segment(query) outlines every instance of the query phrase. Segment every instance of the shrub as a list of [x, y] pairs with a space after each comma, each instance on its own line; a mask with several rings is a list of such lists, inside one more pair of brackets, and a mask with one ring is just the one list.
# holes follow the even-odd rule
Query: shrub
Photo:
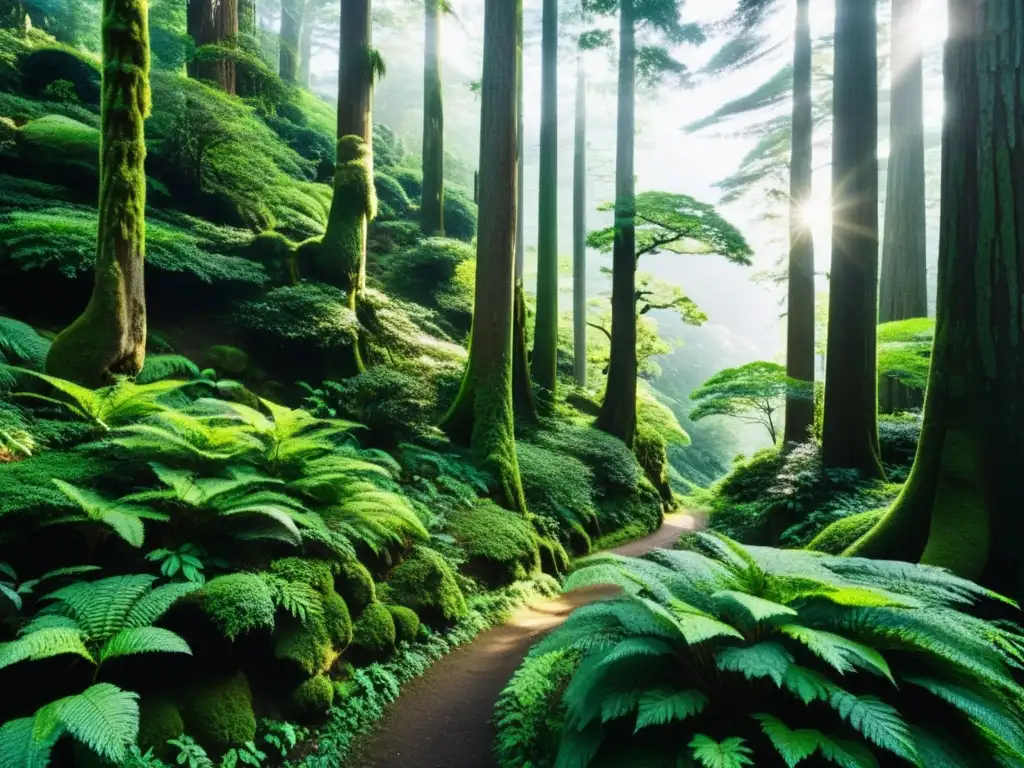
[[379, 204], [384, 204], [399, 218], [405, 217], [409, 210], [411, 203], [405, 190], [397, 180], [387, 174], [380, 171], [374, 171], [374, 184]]
[[366, 608], [355, 623], [353, 635], [353, 645], [363, 650], [368, 658], [382, 658], [394, 651], [396, 639], [396, 626], [391, 613], [386, 606], [380, 603], [374, 603]]
[[[548, 516], [557, 520], [564, 541], [573, 540], [574, 523], [592, 533], [597, 532], [597, 510], [595, 504], [596, 491], [594, 474], [588, 466], [574, 456], [525, 441], [517, 441], [516, 450], [527, 506], [534, 513]], [[579, 550], [579, 541], [573, 545]]]
[[170, 739], [178, 738], [184, 731], [185, 727], [179, 708], [170, 700], [144, 698], [140, 704], [140, 718], [138, 744], [142, 751], [152, 749], [156, 756], [166, 759], [170, 757], [170, 751], [166, 743]]
[[473, 508], [454, 511], [449, 522], [450, 532], [469, 556], [472, 572], [493, 587], [525, 578], [540, 567], [540, 557], [536, 542], [536, 534], [523, 516], [503, 509], [490, 500], [482, 500]]
[[319, 675], [310, 678], [297, 686], [291, 693], [290, 702], [292, 707], [300, 717], [307, 719], [313, 719], [323, 716], [330, 708], [334, 700], [334, 688], [330, 680], [326, 676]]
[[390, 254], [410, 248], [416, 245], [421, 238], [421, 231], [418, 223], [409, 221], [384, 221], [376, 219], [370, 225], [368, 235], [368, 249], [373, 252]]
[[905, 467], [912, 465], [920, 438], [923, 416], [921, 412], [905, 412], [897, 414], [880, 414], [878, 423], [879, 433], [879, 443], [882, 460], [888, 465], [894, 465]]
[[52, 82], [45, 86], [43, 90], [43, 95], [46, 99], [61, 102], [78, 102], [78, 97], [74, 83], [67, 80], [60, 79]]
[[223, 635], [232, 640], [251, 631], [262, 629], [272, 630], [275, 625], [275, 604], [272, 591], [260, 574], [238, 572], [211, 579], [197, 594], [201, 608]]
[[252, 704], [252, 696], [248, 680], [241, 671], [231, 676], [201, 686], [187, 696], [182, 709], [182, 715], [187, 732], [210, 754], [219, 755], [234, 747], [239, 747], [255, 738], [256, 722]]
[[447, 185], [444, 194], [444, 221], [445, 233], [449, 237], [469, 242], [476, 236], [478, 211], [476, 203], [472, 199], [471, 195], [459, 187], [452, 185]]
[[410, 200], [418, 204], [422, 196], [422, 171], [417, 168], [401, 167], [392, 169], [390, 174], [403, 188]]
[[316, 283], [303, 283], [275, 288], [258, 300], [243, 303], [235, 312], [235, 322], [258, 341], [271, 348], [297, 342], [319, 349], [328, 349], [349, 346], [357, 339], [359, 324], [354, 312], [348, 307], [345, 294], [336, 288]]
[[[603, 554], [589, 559], [566, 581], [566, 590], [593, 584], [615, 584], [624, 595], [579, 608], [533, 651], [499, 703], [499, 746], [521, 742], [515, 752], [505, 749], [503, 767], [519, 766], [557, 730], [547, 723], [564, 717], [557, 765], [617, 764], [625, 759], [632, 765], [768, 766], [793, 765], [815, 754], [840, 766], [891, 765], [899, 758], [913, 765], [1011, 764], [1024, 749], [1023, 690], [1014, 680], [1024, 642], [1017, 629], [974, 617], [964, 608], [993, 594], [938, 568], [743, 546], [717, 535], [695, 534], [689, 551], [655, 551], [645, 561]], [[536, 680], [551, 653], [579, 653], [581, 660], [567, 685], [552, 691]], [[529, 765], [550, 765], [556, 756], [549, 749]], [[547, 707], [537, 704], [549, 696], [555, 701]]]
[[590, 467], [599, 490], [604, 496], [628, 496], [636, 493], [640, 483], [641, 471], [633, 454], [620, 440], [596, 428], [559, 424], [550, 429], [540, 430], [533, 439], [540, 446], [556, 452], [574, 456]]
[[391, 614], [395, 627], [396, 643], [407, 642], [411, 642], [415, 640], [419, 632], [420, 624], [419, 618], [413, 610], [404, 606], [388, 605], [386, 607]]
[[386, 589], [379, 590], [379, 599], [413, 609], [420, 617], [428, 622], [453, 622], [465, 616], [467, 609], [465, 599], [459, 587], [452, 569], [436, 551], [418, 544], [411, 552], [391, 573], [386, 584]]
[[64, 81], [70, 83], [78, 99], [85, 104], [98, 107], [100, 100], [100, 70], [95, 60], [70, 48], [54, 46], [35, 48], [19, 58], [22, 86], [29, 95], [45, 96], [46, 88], [56, 81]]
[[383, 124], [374, 124], [372, 130], [374, 157], [374, 165], [385, 168], [391, 168], [400, 164], [405, 157], [406, 151], [402, 140], [398, 134], [388, 126]]
[[807, 549], [833, 555], [839, 555], [869, 531], [879, 520], [885, 512], [884, 508], [857, 513], [838, 520], [824, 529], [807, 545]]

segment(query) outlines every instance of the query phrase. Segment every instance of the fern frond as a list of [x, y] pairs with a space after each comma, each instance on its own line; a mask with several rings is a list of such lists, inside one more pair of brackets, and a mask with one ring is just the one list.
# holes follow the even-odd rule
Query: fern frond
[[100, 650], [100, 664], [110, 659], [130, 655], [159, 652], [191, 654], [191, 650], [187, 642], [174, 632], [158, 627], [143, 626], [124, 629], [107, 641]]
[[840, 689], [832, 692], [829, 703], [841, 717], [873, 743], [917, 765], [919, 761], [907, 724], [896, 710], [886, 703], [874, 696], [857, 696]]
[[569, 728], [565, 730], [561, 741], [554, 768], [588, 768], [591, 761], [600, 748], [604, 738], [604, 734], [601, 728], [593, 724], [581, 731]]
[[[862, 744], [822, 735], [819, 740], [819, 748], [821, 755], [841, 768], [878, 768], [878, 761], [870, 750]], [[930, 764], [927, 768], [933, 768]], [[936, 768], [940, 768], [937, 764]]]
[[45, 712], [40, 718], [41, 709], [35, 716], [12, 720], [0, 726], [0, 768], [47, 768], [50, 763], [50, 756], [54, 745], [63, 733], [55, 712], [51, 715]]
[[69, 627], [54, 627], [36, 630], [13, 641], [0, 644], [0, 669], [22, 661], [43, 659], [66, 654], [77, 655], [95, 664], [95, 660], [84, 643], [85, 637], [81, 629], [73, 629]]
[[782, 646], [777, 643], [768, 641], [747, 647], [732, 647], [722, 649], [715, 654], [716, 667], [721, 671], [742, 673], [748, 680], [767, 677], [773, 680], [777, 686], [781, 687], [786, 673], [794, 661], [793, 656]]
[[147, 355], [144, 365], [135, 380], [137, 384], [146, 384], [167, 379], [172, 379], [182, 378], [188, 380], [200, 377], [200, 369], [190, 360], [180, 355], [166, 354], [164, 355]]
[[841, 673], [849, 672], [856, 666], [879, 674], [894, 682], [890, 668], [882, 655], [870, 647], [836, 634], [795, 624], [777, 625], [778, 631], [802, 643], [813, 653]]
[[725, 739], [721, 742], [717, 742], [703, 734], [696, 734], [690, 742], [688, 746], [692, 749], [693, 757], [700, 762], [703, 768], [740, 768], [747, 765], [755, 765], [750, 756], [754, 753], [751, 749], [745, 746], [744, 739], [737, 737], [732, 737]]
[[138, 694], [120, 689], [108, 683], [100, 683], [92, 686], [80, 694], [56, 702], [59, 719], [66, 731], [101, 757], [117, 764], [124, 759], [128, 746], [137, 742], [139, 723]]
[[780, 720], [768, 714], [756, 714], [752, 716], [761, 723], [762, 729], [772, 742], [773, 745], [788, 767], [793, 768], [816, 751], [820, 743], [822, 735], [819, 731], [811, 729], [801, 729], [793, 730], [788, 727]]
[[148, 592], [156, 577], [141, 574], [114, 576], [92, 582], [80, 582], [69, 585], [47, 595], [46, 599], [56, 601], [61, 604], [61, 610], [69, 613], [78, 621], [79, 625], [90, 638], [96, 640], [105, 640], [124, 628], [126, 619], [137, 602]]
[[138, 599], [126, 615], [121, 626], [126, 629], [150, 626], [163, 616], [176, 601], [200, 588], [199, 584], [186, 581], [166, 584], [147, 592]]
[[661, 725], [687, 718], [700, 713], [706, 706], [709, 700], [705, 694], [694, 689], [679, 691], [663, 687], [646, 691], [640, 696], [636, 721], [635, 732], [652, 725]]
[[798, 612], [788, 606], [745, 593], [732, 590], [723, 590], [715, 593], [711, 596], [716, 603], [727, 607], [734, 606], [740, 609], [756, 623], [780, 616], [796, 616]]

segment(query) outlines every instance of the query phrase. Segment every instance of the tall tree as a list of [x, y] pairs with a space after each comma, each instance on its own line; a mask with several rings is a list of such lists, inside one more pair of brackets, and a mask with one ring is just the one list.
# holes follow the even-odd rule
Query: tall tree
[[876, 353], [878, 254], [877, 69], [877, 25], [875, 0], [836, 0], [832, 188], [833, 223], [824, 421], [822, 439], [822, 458], [826, 466], [857, 469], [871, 477], [883, 477], [878, 445]]
[[256, 36], [258, 32], [257, 21], [256, 4], [255, 0], [238, 0], [238, 30], [239, 34], [251, 36]]
[[558, 291], [558, 220], [557, 215], [558, 193], [558, 85], [557, 72], [558, 50], [558, 0], [543, 0], [542, 37], [542, 67], [538, 215], [538, 239], [537, 310], [534, 332], [534, 346], [531, 361], [532, 377], [540, 390], [545, 409], [553, 404], [557, 381]]
[[316, 26], [316, 13], [318, 9], [313, 0], [307, 0], [305, 11], [302, 16], [301, 31], [300, 29], [296, 83], [302, 87], [308, 88], [310, 84], [310, 67], [312, 55], [314, 33]]
[[[806, 213], [812, 192], [813, 125], [812, 104], [812, 49], [809, 10], [810, 0], [798, 0], [797, 8], [793, 66], [792, 132], [790, 156], [789, 257], [787, 303], [787, 344], [786, 373], [790, 379], [813, 383], [815, 376], [814, 315], [814, 248], [812, 232]], [[783, 437], [784, 445], [792, 445], [808, 439], [814, 418], [814, 400], [792, 396], [787, 398]]]
[[147, 328], [144, 279], [146, 177], [144, 123], [150, 109], [148, 8], [145, 0], [103, 0], [102, 31], [101, 142], [98, 237], [93, 292], [84, 313], [55, 338], [46, 359], [46, 372], [93, 388], [112, 383], [117, 376], [135, 376], [144, 365]]
[[448, 10], [445, 0], [425, 0], [424, 97], [422, 168], [423, 175], [421, 217], [421, 230], [428, 236], [444, 234], [443, 210], [444, 136], [444, 125], [440, 54], [441, 40], [441, 13]]
[[188, 64], [188, 74], [196, 79], [214, 82], [224, 91], [233, 95], [236, 91], [236, 73], [235, 60], [218, 55], [218, 50], [204, 47], [231, 45], [239, 32], [239, 21], [238, 0], [189, 0], [186, 13], [187, 32], [192, 37], [197, 49], [197, 56]]
[[1020, 481], [1021, 459], [1024, 454], [1024, 302], [1024, 216], [1021, 202], [1024, 197], [1024, 63], [1018, 54], [1024, 47], [1024, 2], [1019, 0], [950, 0], [944, 67], [946, 115], [943, 132], [936, 336], [925, 402], [923, 428], [913, 469], [900, 497], [877, 526], [850, 549], [850, 554], [910, 560], [948, 567], [962, 576], [980, 580], [1018, 599], [1024, 598], [1024, 561], [1020, 549], [1024, 485]]
[[[923, 70], [920, 34], [920, 0], [892, 0], [890, 150], [888, 163], [880, 285], [879, 323], [927, 316], [925, 171], [923, 105]], [[920, 405], [919, 396], [896, 381], [888, 378], [880, 382], [879, 403], [881, 412], [890, 412]]]
[[460, 391], [443, 424], [454, 440], [469, 444], [500, 481], [501, 501], [511, 509], [526, 512], [515, 447], [512, 389], [512, 336], [517, 184], [516, 102], [519, 37], [517, 27], [521, 26], [521, 0], [485, 0], [484, 57], [482, 84], [479, 229], [477, 239], [476, 289], [469, 359]]
[[0, 0], [0, 28], [10, 30], [20, 36], [24, 35], [27, 30], [27, 16], [24, 4], [21, 0]]
[[577, 73], [575, 115], [573, 200], [573, 342], [574, 379], [577, 386], [585, 388], [587, 383], [586, 330], [587, 295], [586, 288], [586, 76], [584, 60], [584, 48], [580, 46], [577, 52]]
[[635, 96], [639, 60], [641, 73], [645, 80], [656, 81], [662, 72], [682, 74], [686, 68], [673, 59], [663, 47], [652, 45], [637, 46], [637, 26], [642, 25], [651, 32], [660, 33], [671, 44], [704, 40], [703, 31], [697, 26], [679, 24], [679, 0], [593, 0], [588, 10], [603, 14], [619, 13], [619, 47], [616, 164], [616, 188], [613, 256], [612, 327], [611, 353], [606, 391], [597, 422], [598, 427], [618, 437], [632, 447], [636, 424], [637, 367], [636, 352], [636, 314], [635, 181], [634, 172]]
[[[357, 310], [359, 293], [365, 288], [366, 238], [368, 222], [376, 215], [376, 197], [373, 178], [372, 131], [372, 92], [375, 79], [383, 73], [383, 65], [371, 42], [371, 0], [341, 0], [340, 56], [337, 125], [337, 152], [332, 201], [325, 233], [317, 254], [317, 270], [321, 276], [347, 293], [351, 310]], [[353, 345], [356, 371], [363, 368], [357, 345]]]
[[[299, 70], [299, 64], [301, 53], [301, 34], [305, 12], [306, 0], [283, 0], [281, 4], [281, 15], [279, 35], [279, 76], [285, 83], [294, 84], [298, 82]], [[342, 14], [343, 25], [345, 12], [343, 8]], [[341, 56], [344, 60], [344, 51]]]

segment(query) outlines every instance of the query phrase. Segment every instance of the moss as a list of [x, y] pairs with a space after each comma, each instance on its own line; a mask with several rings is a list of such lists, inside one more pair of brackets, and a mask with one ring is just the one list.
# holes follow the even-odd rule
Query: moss
[[359, 136], [344, 136], [338, 140], [333, 199], [317, 265], [317, 274], [331, 284], [350, 294], [362, 289], [365, 281], [365, 257], [367, 222], [376, 216], [376, 195], [372, 175], [372, 158], [370, 146]]
[[212, 755], [219, 755], [233, 747], [240, 746], [256, 737], [256, 721], [249, 682], [243, 672], [237, 672], [234, 676], [217, 680], [201, 686], [188, 694], [181, 711], [186, 731], [191, 736]]
[[275, 631], [273, 652], [276, 659], [294, 665], [306, 675], [311, 676], [325, 672], [339, 655], [332, 644], [332, 640], [324, 621], [309, 620], [302, 622], [292, 619]]
[[403, 606], [391, 605], [386, 606], [392, 617], [395, 627], [395, 632], [396, 642], [412, 642], [417, 637], [420, 626], [420, 620], [416, 613], [411, 609]]
[[249, 357], [246, 352], [236, 347], [225, 345], [214, 345], [207, 348], [206, 357], [210, 367], [214, 368], [219, 373], [224, 373], [236, 376], [243, 374], [249, 367]]
[[396, 216], [402, 218], [409, 212], [411, 202], [405, 190], [397, 180], [388, 174], [377, 171], [374, 174], [374, 187], [379, 204], [386, 204]]
[[425, 546], [416, 546], [401, 564], [391, 572], [387, 582], [389, 601], [411, 608], [426, 622], [453, 622], [465, 616], [467, 611], [465, 599], [456, 581], [454, 571], [439, 553]]
[[541, 568], [544, 573], [556, 576], [566, 574], [570, 567], [570, 559], [566, 550], [560, 542], [538, 536], [536, 543], [539, 551]]
[[516, 447], [523, 487], [528, 507], [531, 512], [554, 518], [565, 533], [565, 540], [569, 541], [569, 532], [575, 523], [592, 532], [597, 532], [597, 509], [595, 505], [596, 490], [594, 472], [581, 460], [560, 450], [544, 447], [528, 441], [518, 441]]
[[289, 581], [304, 583], [312, 587], [322, 594], [326, 594], [333, 591], [334, 577], [337, 567], [325, 560], [309, 559], [298, 557], [288, 557], [272, 561], [270, 568], [272, 572], [281, 576]]
[[240, 635], [259, 629], [274, 629], [275, 605], [273, 595], [267, 584], [258, 574], [239, 572], [213, 578], [197, 593], [202, 609], [226, 637], [233, 640]]
[[325, 715], [333, 703], [335, 695], [334, 687], [327, 677], [319, 675], [308, 679], [295, 688], [290, 695], [290, 704], [294, 711], [301, 717], [307, 719], [314, 719]]
[[155, 755], [165, 760], [169, 758], [171, 750], [166, 743], [168, 739], [176, 738], [184, 732], [185, 727], [180, 710], [173, 702], [163, 699], [151, 699], [147, 697], [140, 702], [140, 720], [138, 736], [138, 744], [141, 750], [153, 749]]
[[878, 509], [863, 512], [843, 518], [831, 524], [822, 531], [805, 547], [810, 550], [836, 555], [841, 554], [872, 528], [881, 518], [886, 510]]
[[29, 51], [19, 58], [18, 64], [21, 74], [21, 83], [26, 93], [35, 96], [44, 96], [47, 86], [59, 80], [70, 82], [73, 86], [76, 97], [85, 104], [95, 107], [100, 104], [101, 74], [96, 62], [85, 54], [64, 46], [46, 46]]
[[382, 658], [393, 652], [396, 640], [396, 626], [391, 613], [386, 606], [380, 603], [374, 603], [366, 608], [355, 623], [353, 635], [353, 645], [361, 649], [369, 658]]
[[536, 542], [536, 535], [527, 520], [522, 516], [504, 509], [489, 501], [481, 501], [472, 509], [456, 511], [450, 518], [449, 531], [469, 556], [471, 569], [488, 583], [495, 586], [523, 579], [540, 567], [540, 556]]
[[338, 560], [338, 571], [335, 577], [335, 587], [337, 591], [345, 600], [353, 615], [357, 615], [376, 599], [373, 579], [366, 567], [353, 556], [345, 556]]
[[235, 310], [234, 322], [250, 336], [254, 344], [262, 348], [278, 348], [299, 345], [325, 350], [351, 346], [358, 336], [358, 322], [343, 293], [329, 286], [315, 283], [302, 283], [273, 289], [259, 299], [243, 303]]
[[323, 597], [324, 621], [326, 630], [335, 651], [340, 654], [350, 645], [353, 635], [353, 627], [351, 617], [347, 606], [343, 598], [333, 589]]

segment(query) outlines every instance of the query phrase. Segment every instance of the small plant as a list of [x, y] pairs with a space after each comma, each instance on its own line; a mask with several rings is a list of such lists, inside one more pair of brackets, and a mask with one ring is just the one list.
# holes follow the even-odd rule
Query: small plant
[[289, 722], [266, 720], [261, 723], [264, 742], [284, 759], [290, 752], [305, 735], [306, 730]]
[[63, 79], [57, 79], [47, 84], [43, 90], [43, 95], [47, 100], [69, 103], [75, 103], [79, 101], [75, 85], [70, 81]]
[[37, 586], [45, 581], [51, 581], [64, 577], [73, 576], [88, 572], [100, 570], [99, 566], [90, 565], [66, 567], [49, 571], [36, 578], [19, 582], [16, 571], [8, 563], [0, 561], [0, 598], [4, 598], [18, 611], [22, 610], [24, 597], [33, 594]]
[[147, 553], [146, 560], [160, 563], [160, 573], [170, 580], [179, 575], [189, 582], [201, 585], [205, 583], [206, 579], [205, 569], [207, 565], [223, 568], [229, 567], [227, 561], [220, 559], [210, 559], [205, 549], [192, 543], [184, 543], [175, 550], [162, 548]]
[[190, 736], [184, 735], [177, 739], [169, 739], [167, 743], [177, 749], [175, 764], [184, 768], [216, 768], [205, 749], [201, 746]]
[[242, 747], [229, 750], [222, 758], [220, 764], [220, 768], [239, 768], [239, 766], [253, 766], [257, 768], [262, 765], [266, 758], [266, 754], [257, 748], [253, 741], [247, 741]]

